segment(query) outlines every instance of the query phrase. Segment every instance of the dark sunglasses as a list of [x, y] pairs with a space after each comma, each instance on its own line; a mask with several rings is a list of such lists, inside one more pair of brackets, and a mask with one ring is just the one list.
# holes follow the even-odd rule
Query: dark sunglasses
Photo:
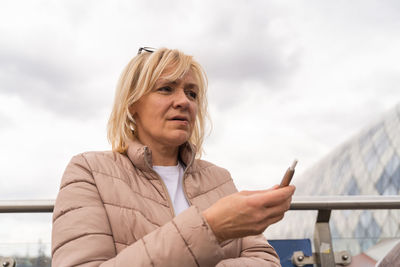
[[156, 48], [148, 47], [141, 47], [138, 49], [138, 53], [137, 53], [138, 55], [142, 53], [143, 51], [148, 52], [150, 52], [151, 53], [156, 51]]

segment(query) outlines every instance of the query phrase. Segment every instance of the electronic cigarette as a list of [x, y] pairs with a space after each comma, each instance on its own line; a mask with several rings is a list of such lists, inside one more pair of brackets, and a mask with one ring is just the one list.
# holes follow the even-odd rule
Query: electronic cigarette
[[287, 170], [281, 182], [279, 187], [281, 188], [289, 185], [293, 176], [295, 171], [295, 167], [298, 161], [299, 160], [295, 159], [292, 164]]

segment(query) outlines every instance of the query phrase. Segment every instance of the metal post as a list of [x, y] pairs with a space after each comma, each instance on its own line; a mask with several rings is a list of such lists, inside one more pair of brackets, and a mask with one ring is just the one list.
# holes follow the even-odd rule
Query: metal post
[[314, 238], [314, 244], [317, 260], [317, 267], [335, 267], [335, 259], [333, 251], [331, 235], [329, 225], [329, 221], [331, 213], [331, 210], [318, 210], [318, 214], [316, 223], [315, 227]]
[[16, 262], [13, 258], [5, 257], [0, 257], [0, 263], [2, 267], [14, 267], [16, 266]]

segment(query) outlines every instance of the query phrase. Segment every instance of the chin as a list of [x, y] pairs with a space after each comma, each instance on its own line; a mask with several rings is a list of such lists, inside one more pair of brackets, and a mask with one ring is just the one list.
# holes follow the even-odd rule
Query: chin
[[178, 133], [180, 134], [175, 134], [169, 138], [169, 143], [172, 144], [177, 147], [183, 144], [189, 140], [190, 135], [187, 133]]

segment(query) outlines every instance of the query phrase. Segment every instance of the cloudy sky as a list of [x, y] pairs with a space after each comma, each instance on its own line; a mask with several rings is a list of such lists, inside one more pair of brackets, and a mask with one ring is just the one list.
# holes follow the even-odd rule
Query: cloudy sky
[[[0, 199], [55, 199], [64, 167], [72, 156], [83, 151], [111, 149], [106, 138], [106, 125], [113, 98], [114, 90], [120, 72], [141, 46], [178, 48], [193, 56], [204, 66], [209, 78], [209, 108], [212, 119], [213, 129], [206, 141], [204, 158], [228, 169], [231, 173], [239, 189], [265, 188], [277, 183], [294, 157], [299, 159], [297, 173], [301, 172], [314, 164], [331, 150], [400, 102], [400, 4], [396, 1], [309, 1], [219, 1], [155, 0], [137, 1], [95, 1], [61, 0], [57, 1], [1, 0], [0, 8]], [[39, 234], [46, 243], [50, 241], [47, 218], [30, 219], [38, 223], [38, 231], [26, 228], [25, 239], [36, 241]], [[0, 240], [20, 241], [18, 234], [0, 232]], [[10, 221], [1, 215], [0, 222]]]

